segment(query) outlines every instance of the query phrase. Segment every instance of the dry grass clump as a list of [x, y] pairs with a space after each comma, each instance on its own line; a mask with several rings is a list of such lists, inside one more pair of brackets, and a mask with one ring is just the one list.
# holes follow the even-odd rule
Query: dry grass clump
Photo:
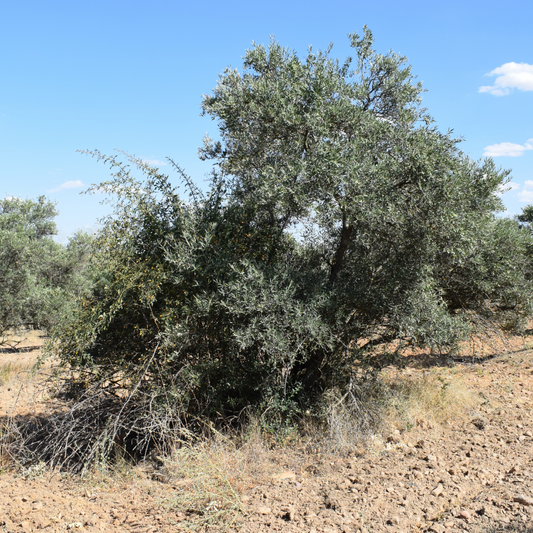
[[350, 453], [359, 450], [368, 440], [371, 436], [379, 432], [383, 422], [385, 399], [388, 393], [379, 375], [371, 373], [351, 382], [348, 392], [342, 393], [339, 389], [330, 390], [324, 395], [322, 411], [315, 418], [308, 421], [306, 432], [310, 437], [309, 447], [334, 453]]
[[8, 386], [19, 376], [26, 374], [26, 377], [31, 378], [35, 375], [36, 365], [44, 337], [43, 332], [38, 330], [25, 330], [17, 334], [11, 333], [0, 338], [0, 387]]
[[369, 442], [391, 433], [395, 430], [408, 431], [416, 427], [427, 429], [447, 423], [465, 421], [474, 406], [480, 402], [474, 393], [468, 390], [460, 377], [445, 370], [435, 369], [428, 371], [412, 373], [405, 371], [386, 369], [380, 372], [360, 373], [352, 382], [348, 390], [343, 393], [337, 390], [330, 391], [325, 395], [323, 412], [314, 421], [315, 430], [310, 432], [314, 440], [320, 440], [321, 447], [333, 452], [354, 453], [367, 446]]
[[188, 519], [198, 527], [224, 524], [225, 528], [232, 527], [245, 513], [242, 496], [246, 490], [270, 474], [271, 461], [258, 433], [251, 436], [239, 447], [242, 437], [227, 437], [213, 430], [210, 438], [203, 438], [175, 449], [170, 457], [162, 459], [170, 483], [178, 489], [176, 495], [166, 503], [171, 507], [185, 510]]
[[12, 383], [16, 378], [16, 377], [22, 373], [30, 373], [34, 366], [33, 364], [12, 362], [7, 362], [0, 365], [0, 386], [6, 386]]
[[408, 430], [417, 426], [424, 428], [450, 423], [462, 422], [466, 419], [471, 411], [480, 401], [477, 397], [465, 384], [459, 376], [446, 370], [434, 369], [412, 375], [396, 372], [383, 376], [386, 387], [390, 390], [385, 419], [389, 426], [402, 430]]

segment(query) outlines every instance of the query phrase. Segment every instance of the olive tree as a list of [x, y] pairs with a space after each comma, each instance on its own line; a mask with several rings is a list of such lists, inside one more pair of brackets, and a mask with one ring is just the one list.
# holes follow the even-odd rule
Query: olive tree
[[74, 236], [66, 247], [54, 241], [53, 237], [56, 233], [55, 218], [58, 214], [54, 203], [43, 196], [36, 199], [5, 198], [0, 200], [0, 344], [7, 343], [8, 336], [22, 329], [50, 329], [75, 300], [74, 296], [88, 286], [83, 267], [88, 250], [89, 237], [81, 233]]
[[56, 232], [53, 220], [57, 213], [54, 204], [41, 197], [37, 201], [14, 198], [5, 198], [0, 201], [0, 336], [5, 343], [7, 332], [13, 333], [24, 327], [33, 327], [38, 328], [46, 326], [53, 311], [58, 305], [58, 294], [54, 287], [53, 272], [46, 272], [51, 268], [59, 248], [50, 237]]
[[[469, 331], [465, 312], [510, 300], [515, 310], [527, 314], [529, 293], [501, 283], [498, 276], [490, 277], [480, 259], [484, 245], [498, 227], [493, 216], [501, 207], [498, 191], [509, 173], [496, 168], [491, 160], [474, 162], [458, 150], [458, 141], [448, 133], [441, 133], [420, 103], [421, 85], [416, 82], [404, 57], [391, 53], [385, 55], [374, 52], [371, 32], [365, 28], [364, 36], [349, 35], [356, 56], [341, 62], [330, 57], [331, 49], [323, 53], [310, 50], [304, 59], [272, 40], [270, 47], [255, 46], [245, 54], [243, 71], [226, 69], [212, 94], [203, 97], [203, 112], [218, 122], [220, 136], [217, 142], [206, 136], [200, 155], [214, 161], [219, 177], [229, 191], [230, 202], [246, 205], [253, 212], [247, 220], [248, 229], [267, 228], [272, 242], [288, 232], [298, 232], [307, 255], [300, 268], [308, 274], [314, 264], [313, 284], [330, 297], [320, 312], [338, 339], [337, 353], [345, 352], [355, 338], [377, 336], [381, 340], [403, 339], [412, 343], [444, 347], [453, 345]], [[464, 288], [451, 282], [450, 276], [466, 266], [470, 274], [468, 298], [463, 298]], [[331, 354], [319, 353], [305, 364], [323, 368]], [[499, 257], [492, 255], [486, 261], [497, 263]], [[496, 268], [506, 272], [509, 264]], [[274, 253], [266, 259], [276, 261]]]
[[218, 141], [206, 136], [199, 156], [214, 163], [210, 186], [205, 194], [174, 164], [189, 193], [180, 196], [167, 175], [129, 155], [107, 157], [96, 151], [89, 153], [110, 166], [114, 177], [97, 188], [113, 196], [115, 209], [97, 234], [90, 269], [94, 285], [53, 336], [61, 360], [74, 371], [69, 384], [74, 408], [47, 428], [47, 454], [80, 463], [110, 450], [117, 441], [134, 453], [145, 453], [155, 443], [162, 449], [200, 420], [238, 417], [249, 408], [290, 418], [313, 405], [328, 388], [349, 386], [355, 362], [374, 344], [427, 346], [449, 351], [479, 325], [498, 324], [514, 327], [530, 312], [531, 287], [523, 268], [531, 237], [514, 222], [494, 216], [502, 207], [498, 192], [509, 176], [490, 160], [475, 162], [461, 152], [451, 133], [441, 133], [420, 103], [421, 90], [403, 56], [374, 52], [371, 31], [349, 37], [356, 57], [340, 62], [326, 53], [309, 51], [303, 60], [273, 40], [269, 47], [255, 46], [245, 54], [243, 72], [227, 68], [211, 95], [203, 97], [203, 112], [218, 122]]

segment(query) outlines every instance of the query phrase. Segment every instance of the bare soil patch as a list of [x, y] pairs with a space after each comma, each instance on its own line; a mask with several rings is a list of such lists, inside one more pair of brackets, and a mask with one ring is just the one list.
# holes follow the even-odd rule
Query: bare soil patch
[[[135, 466], [124, 462], [82, 478], [48, 470], [43, 466], [4, 465], [0, 475], [0, 531], [12, 532], [81, 530], [86, 531], [164, 532], [177, 531], [239, 531], [253, 533], [272, 531], [340, 533], [345, 532], [388, 532], [533, 531], [533, 354], [529, 337], [513, 339], [507, 351], [496, 349], [463, 354], [454, 365], [428, 368], [437, 361], [414, 355], [401, 374], [414, 379], [430, 372], [433, 380], [443, 384], [461, 381], [476, 399], [461, 416], [436, 419], [421, 414], [383, 434], [368, 439], [366, 446], [337, 454], [305, 442], [272, 447], [264, 438], [238, 446], [222, 437], [217, 441], [179, 450], [173, 458]], [[47, 400], [30, 369], [39, 351], [0, 355], [0, 367], [20, 365], [19, 372], [7, 372], [0, 382], [0, 428], [8, 423], [10, 417], [47, 412]]]

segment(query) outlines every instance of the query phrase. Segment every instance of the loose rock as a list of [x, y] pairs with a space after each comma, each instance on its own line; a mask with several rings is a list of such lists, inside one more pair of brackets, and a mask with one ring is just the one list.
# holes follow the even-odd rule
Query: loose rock
[[460, 512], [459, 517], [466, 521], [469, 521], [471, 517], [470, 513], [468, 511], [464, 510]]
[[443, 485], [440, 483], [439, 483], [436, 488], [432, 491], [432, 493], [434, 496], [438, 496], [442, 494], [444, 489], [443, 490]]
[[513, 497], [513, 501], [514, 501], [523, 505], [528, 506], [533, 506], [533, 498], [523, 495], [518, 495]]
[[483, 417], [479, 416], [480, 417], [477, 417], [472, 420], [472, 424], [477, 428], [481, 430], [484, 430], [487, 424], [487, 420]]

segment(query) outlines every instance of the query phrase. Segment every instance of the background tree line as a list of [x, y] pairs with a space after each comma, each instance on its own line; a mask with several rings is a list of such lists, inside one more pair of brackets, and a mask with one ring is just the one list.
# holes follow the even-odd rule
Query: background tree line
[[49, 330], [58, 324], [60, 318], [71, 306], [75, 306], [76, 295], [89, 285], [85, 269], [88, 262], [88, 253], [91, 243], [91, 237], [83, 232], [76, 233], [65, 247], [52, 240], [57, 231], [54, 219], [58, 214], [54, 203], [42, 196], [36, 200], [16, 198], [5, 198], [0, 200], [0, 346], [11, 344], [13, 334], [25, 329], [38, 329]]

